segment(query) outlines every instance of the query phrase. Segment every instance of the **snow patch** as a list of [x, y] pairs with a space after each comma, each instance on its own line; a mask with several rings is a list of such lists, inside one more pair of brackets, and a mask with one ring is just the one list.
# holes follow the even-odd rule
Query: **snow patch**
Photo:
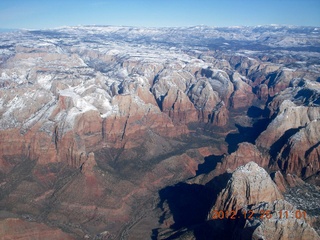
[[73, 89], [69, 88], [69, 89], [60, 90], [59, 92], [61, 96], [65, 96], [70, 97], [73, 101], [75, 107], [79, 110], [83, 112], [89, 111], [92, 110], [97, 110], [97, 108], [91, 104], [86, 101], [81, 97], [74, 92]]

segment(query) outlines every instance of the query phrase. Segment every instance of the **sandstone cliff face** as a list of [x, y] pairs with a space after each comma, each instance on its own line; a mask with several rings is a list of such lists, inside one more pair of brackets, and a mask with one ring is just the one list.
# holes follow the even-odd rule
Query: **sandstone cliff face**
[[213, 90], [211, 85], [208, 81], [204, 80], [199, 80], [198, 82], [193, 85], [192, 86], [188, 94], [192, 102], [194, 102], [195, 107], [199, 110], [199, 113], [198, 118], [203, 121], [206, 122], [210, 119], [209, 116], [212, 112], [216, 105], [219, 103], [220, 99], [218, 93]]
[[224, 126], [228, 123], [229, 117], [229, 112], [227, 108], [227, 107], [223, 101], [222, 101], [215, 107], [212, 113], [208, 115], [208, 122], [211, 123], [212, 123], [217, 126]]
[[268, 98], [269, 92], [268, 90], [268, 86], [266, 84], [262, 84], [257, 88], [256, 92], [259, 99], [266, 102]]
[[278, 161], [281, 169], [284, 169], [286, 173], [294, 173], [306, 178], [315, 174], [319, 171], [320, 161], [320, 148], [319, 144], [320, 140], [320, 124], [319, 120], [314, 120], [309, 123], [303, 128], [300, 129], [297, 133], [290, 137], [285, 145], [281, 149], [279, 153]]
[[162, 111], [168, 115], [172, 120], [175, 124], [186, 124], [191, 122], [195, 122], [198, 120], [197, 116], [197, 112], [194, 106], [185, 93], [180, 90], [181, 89], [170, 88], [170, 89], [167, 94], [163, 101], [162, 106]]
[[[234, 211], [236, 212], [243, 207], [247, 205], [254, 205], [261, 202], [272, 202], [276, 200], [284, 198], [266, 171], [253, 162], [250, 162], [245, 165], [238, 168], [234, 171], [231, 178], [227, 184], [226, 188], [220, 193], [212, 209], [223, 210]], [[212, 211], [207, 218], [212, 219]]]
[[270, 96], [274, 96], [284, 90], [288, 87], [290, 86], [290, 82], [294, 79], [303, 79], [301, 78], [309, 79], [313, 81], [316, 81], [318, 77], [318, 74], [311, 71], [304, 72], [306, 71], [288, 69], [284, 68], [277, 72], [277, 74], [273, 80], [272, 78], [269, 82], [269, 92]]
[[302, 177], [308, 177], [316, 173], [319, 165], [319, 139], [318, 135], [319, 129], [320, 108], [318, 106], [319, 88], [318, 84], [308, 81], [295, 80], [291, 84], [297, 88], [288, 89], [277, 95], [269, 105], [270, 113], [274, 118], [265, 131], [260, 135], [256, 141], [257, 145], [269, 151], [272, 158], [278, 165], [281, 170], [291, 174], [295, 174]]
[[286, 191], [287, 187], [286, 181], [280, 171], [277, 171], [270, 176], [272, 176], [272, 180], [274, 181], [278, 188], [282, 193]]
[[230, 100], [231, 100], [231, 107], [236, 108], [234, 109], [243, 108], [247, 106], [251, 106], [255, 96], [252, 91], [252, 87], [248, 84], [245, 82], [245, 78], [239, 74], [240, 73], [235, 72], [232, 77], [232, 83], [233, 81], [235, 91], [233, 93]]
[[319, 118], [320, 112], [319, 107], [310, 107], [298, 106], [289, 100], [285, 100], [280, 106], [277, 115], [273, 121], [269, 125], [267, 129], [261, 134], [257, 140], [257, 144], [262, 147], [266, 148], [270, 148], [273, 143], [280, 139], [280, 137], [284, 135], [287, 130], [293, 129], [297, 129], [300, 127], [304, 127], [306, 124]]
[[183, 126], [179, 128], [179, 126], [175, 127], [168, 115], [163, 115], [159, 108], [152, 104], [146, 104], [138, 97], [130, 95], [118, 95], [113, 98], [112, 103], [114, 107], [114, 111], [107, 115], [103, 121], [102, 134], [105, 142], [111, 144], [112, 147], [120, 148], [126, 145], [126, 148], [130, 148], [139, 146], [141, 138], [145, 132], [151, 130], [161, 135], [165, 135], [171, 137], [179, 134], [187, 132], [187, 129]]
[[250, 162], [255, 162], [260, 166], [264, 167], [265, 169], [268, 165], [269, 161], [268, 156], [264, 156], [258, 149], [255, 145], [254, 145], [250, 143], [244, 142], [239, 144], [237, 150], [229, 155], [225, 155], [221, 162], [217, 163], [216, 169], [212, 172], [213, 176], [216, 176], [222, 174], [226, 172], [232, 172], [237, 169], [237, 168]]

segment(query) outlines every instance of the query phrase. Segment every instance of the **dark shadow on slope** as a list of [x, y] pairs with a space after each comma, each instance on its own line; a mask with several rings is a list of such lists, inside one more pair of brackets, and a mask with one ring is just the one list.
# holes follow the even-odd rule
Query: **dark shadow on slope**
[[216, 168], [217, 163], [222, 161], [223, 155], [218, 156], [214, 155], [211, 155], [204, 158], [204, 163], [198, 165], [198, 170], [196, 172], [196, 176], [198, 176], [202, 174], [207, 174]]
[[231, 133], [226, 136], [225, 140], [228, 144], [228, 152], [229, 154], [235, 151], [236, 151], [238, 144], [242, 142], [248, 142], [254, 144], [259, 135], [265, 130], [270, 122], [270, 120], [268, 119], [260, 119], [255, 122], [252, 127], [244, 127], [240, 125], [236, 124], [236, 126], [238, 129], [238, 133]]
[[298, 127], [300, 128], [293, 128], [286, 131], [284, 133], [270, 148], [270, 154], [272, 158], [273, 159], [275, 160], [276, 159], [278, 154], [284, 145], [286, 144], [290, 137], [297, 133], [302, 127]]
[[226, 219], [219, 220], [218, 218], [217, 220], [212, 220], [200, 225], [195, 227], [193, 231], [195, 236], [196, 240], [207, 240], [218, 239], [222, 239], [226, 240], [231, 238], [232, 231], [230, 231], [229, 227], [231, 226], [227, 223], [230, 222]]
[[[252, 234], [254, 230], [257, 226], [250, 228], [246, 228], [245, 231], [243, 230], [246, 221], [243, 219], [230, 220], [226, 219], [218, 219], [214, 220], [207, 221], [201, 224], [196, 225], [189, 229], [182, 229], [178, 231], [169, 237], [165, 238], [165, 240], [169, 240], [186, 239], [186, 233], [189, 233], [194, 236], [196, 240], [206, 240], [221, 239], [225, 240], [244, 239], [252, 239]], [[241, 234], [242, 238], [238, 238]], [[156, 238], [152, 239], [155, 240]]]
[[[200, 225], [195, 227], [193, 231], [195, 236], [196, 240], [204, 240], [221, 239], [225, 240], [244, 239], [252, 239], [252, 233], [253, 233], [252, 229], [256, 228], [256, 226], [250, 229], [247, 228], [246, 231], [243, 231], [246, 221], [244, 218], [237, 219], [233, 220], [224, 218], [226, 219], [217, 219], [208, 221]], [[241, 215], [238, 211], [237, 216]]]
[[211, 206], [214, 204], [217, 198], [217, 195], [226, 187], [227, 183], [231, 177], [232, 175], [231, 173], [227, 173], [227, 172], [215, 177], [204, 186], [210, 191], [212, 195], [215, 195], [212, 198], [212, 202]]
[[[159, 195], [161, 200], [158, 206], [160, 208], [164, 211], [164, 203], [166, 202], [168, 205], [174, 221], [174, 224], [169, 227], [173, 230], [178, 230], [184, 228], [191, 229], [200, 224], [200, 225], [206, 223], [208, 213], [217, 199], [217, 195], [222, 189], [226, 187], [227, 182], [230, 178], [232, 174], [226, 173], [216, 177], [205, 185], [195, 184], [189, 184], [182, 182], [175, 185], [167, 187], [159, 191]], [[158, 229], [153, 229], [153, 234], [152, 239], [157, 239], [158, 235]], [[174, 239], [184, 232], [179, 232], [166, 239]], [[160, 224], [164, 222], [165, 212], [159, 219]]]
[[248, 109], [247, 114], [250, 118], [257, 118], [263, 116], [263, 115], [265, 111], [262, 109], [255, 106], [252, 106]]
[[274, 84], [275, 81], [277, 77], [278, 73], [276, 72], [275, 72], [268, 74], [266, 77], [266, 79], [269, 79], [269, 82], [268, 87], [269, 87], [273, 84]]
[[296, 94], [295, 99], [300, 100], [303, 104], [308, 106], [309, 105], [319, 105], [320, 103], [320, 95], [316, 90], [308, 89], [302, 89]]
[[305, 154], [305, 158], [307, 158], [312, 152], [313, 151], [320, 146], [320, 142], [317, 143], [309, 148], [306, 152]]
[[173, 216], [174, 222], [173, 226], [170, 227], [176, 230], [184, 227], [188, 227], [202, 222], [206, 219], [207, 215], [212, 203], [213, 197], [212, 193], [209, 189], [202, 185], [194, 184], [178, 183], [178, 184], [164, 188], [159, 193], [162, 205], [165, 201], [168, 203], [171, 212]]

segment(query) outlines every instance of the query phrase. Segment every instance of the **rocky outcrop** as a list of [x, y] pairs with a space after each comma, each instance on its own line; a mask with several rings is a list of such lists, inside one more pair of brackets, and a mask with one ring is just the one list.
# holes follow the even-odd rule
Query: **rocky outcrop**
[[317, 80], [318, 76], [318, 74], [311, 71], [306, 72], [302, 70], [294, 70], [292, 69], [284, 68], [280, 70], [279, 70], [273, 79], [270, 79], [269, 84], [269, 94], [270, 96], [274, 96], [284, 90], [288, 87], [290, 86], [290, 84], [293, 79], [299, 79], [303, 78], [313, 80], [313, 81]]
[[[234, 222], [233, 230], [229, 229], [228, 231], [234, 231], [232, 239], [288, 239], [289, 237], [293, 239], [319, 239], [317, 232], [310, 226], [311, 220], [305, 211], [298, 209], [283, 199], [283, 195], [280, 192], [277, 186], [271, 179], [268, 173], [254, 162], [250, 162], [245, 165], [238, 168], [234, 171], [231, 178], [228, 182], [226, 187], [219, 194], [216, 201], [207, 218], [212, 220], [215, 210], [229, 212], [234, 211], [239, 219], [244, 218], [245, 223], [244, 225], [238, 221]], [[284, 181], [279, 173], [276, 173], [275, 178], [279, 186], [284, 187]], [[247, 217], [250, 212], [251, 217]]]
[[278, 155], [278, 164], [281, 166], [279, 167], [287, 172], [285, 173], [291, 173], [297, 174], [305, 178], [309, 177], [318, 172], [320, 165], [320, 119], [318, 120], [314, 120], [307, 124], [296, 133], [290, 137], [281, 149]]
[[238, 144], [236, 151], [230, 154], [224, 154], [221, 160], [217, 164], [215, 168], [210, 172], [204, 176], [201, 177], [202, 184], [206, 184], [216, 177], [227, 173], [231, 173], [239, 167], [246, 164], [250, 162], [255, 162], [260, 166], [267, 169], [269, 162], [269, 158], [268, 154], [263, 153], [254, 145], [250, 143], [246, 142], [241, 142], [243, 143]]
[[268, 88], [269, 87], [265, 84], [262, 84], [258, 86], [256, 92], [257, 95], [260, 100], [267, 101], [269, 93]]
[[158, 134], [170, 137], [176, 136], [182, 133], [186, 133], [188, 129], [184, 125], [175, 127], [170, 117], [160, 111], [160, 109], [152, 104], [145, 104], [139, 97], [131, 95], [118, 95], [113, 98], [112, 103], [114, 110], [109, 114], [105, 116], [102, 127], [102, 134], [105, 142], [109, 143], [112, 147], [119, 148], [123, 147], [130, 148], [139, 146], [143, 140], [142, 136], [149, 130], [156, 132]]
[[234, 85], [234, 91], [232, 95], [231, 94], [230, 102], [231, 106], [235, 109], [242, 108], [249, 106], [251, 106], [255, 96], [252, 91], [252, 87], [245, 82], [245, 77], [241, 76], [239, 73], [235, 72], [232, 77], [232, 81]]
[[213, 110], [220, 101], [220, 98], [217, 92], [214, 91], [211, 85], [207, 80], [203, 79], [200, 80], [192, 85], [188, 93], [188, 95], [190, 99], [193, 103], [196, 109], [198, 109], [199, 113], [198, 118], [201, 121], [208, 122], [209, 118], [210, 119], [209, 115], [212, 114]]
[[[314, 218], [306, 211], [298, 208], [286, 201], [277, 186], [288, 187], [280, 172], [276, 172], [273, 177], [277, 184], [272, 181], [268, 173], [254, 162], [250, 162], [245, 165], [238, 168], [233, 172], [231, 177], [226, 186], [219, 194], [214, 205], [209, 212], [207, 220], [203, 223], [172, 231], [166, 230], [160, 231], [158, 236], [160, 240], [175, 236], [181, 239], [195, 239], [200, 238], [225, 239], [264, 239], [285, 240], [289, 238], [296, 239], [319, 239], [319, 236], [312, 226], [315, 224]], [[296, 194], [302, 194], [298, 190]], [[305, 185], [300, 188], [306, 189]], [[295, 200], [300, 202], [300, 198]], [[170, 219], [174, 223], [174, 219]], [[312, 203], [315, 203], [313, 198]]]
[[291, 130], [296, 132], [299, 128], [303, 127], [310, 122], [315, 120], [319, 118], [320, 114], [320, 109], [317, 107], [310, 107], [298, 106], [289, 100], [285, 100], [280, 106], [277, 115], [273, 121], [269, 124], [267, 128], [259, 137], [256, 142], [258, 146], [265, 148], [269, 148], [283, 136], [286, 132]]
[[216, 107], [215, 107], [211, 114], [209, 114], [208, 119], [209, 117], [208, 122], [211, 123], [212, 123], [217, 126], [224, 126], [228, 123], [229, 117], [229, 112], [226, 106], [222, 100]]
[[[0, 159], [5, 166], [6, 159], [16, 156], [22, 156], [30, 159], [37, 160], [39, 164], [45, 164], [54, 162], [67, 161], [71, 166], [78, 167], [84, 162], [81, 160], [82, 155], [86, 154], [87, 148], [91, 148], [101, 141], [102, 137], [101, 130], [101, 126], [102, 120], [99, 113], [93, 107], [77, 96], [67, 96], [62, 93], [57, 102], [53, 100], [43, 107], [35, 111], [35, 113], [21, 123], [15, 121], [16, 128], [9, 127], [0, 131], [1, 141], [1, 152]], [[19, 107], [15, 105], [11, 107], [15, 109]], [[6, 141], [9, 137], [12, 141]]]
[[210, 213], [209, 214], [208, 219], [212, 219], [214, 209], [215, 210], [222, 210], [230, 212], [233, 211], [237, 212], [237, 211], [245, 206], [249, 205], [253, 205], [257, 204], [261, 202], [272, 202], [276, 200], [283, 199], [283, 197], [279, 190], [266, 171], [253, 162], [250, 162], [245, 165], [238, 168], [234, 171], [231, 178], [228, 182], [226, 188], [221, 191]]
[[195, 122], [198, 120], [197, 116], [197, 112], [194, 106], [185, 93], [183, 92], [179, 89], [174, 88], [170, 88], [162, 103], [162, 111], [168, 115], [172, 119], [173, 123], [178, 124], [187, 124], [191, 122]]
[[280, 191], [283, 193], [286, 191], [287, 187], [286, 181], [280, 171], [277, 171], [271, 174], [272, 179], [275, 183]]
[[316, 173], [319, 168], [319, 134], [319, 129], [320, 109], [317, 105], [317, 101], [319, 94], [319, 85], [308, 81], [297, 80], [290, 83], [297, 88], [288, 89], [277, 95], [269, 105], [270, 113], [274, 118], [265, 131], [261, 133], [256, 142], [258, 146], [268, 150], [271, 156], [281, 170], [291, 174], [295, 174], [300, 177], [308, 177]]
[[226, 172], [233, 172], [235, 169], [252, 161], [258, 164], [258, 165], [266, 168], [268, 165], [269, 161], [268, 156], [264, 156], [258, 149], [255, 145], [252, 144], [247, 142], [244, 142], [239, 144], [237, 150], [231, 154], [227, 155], [222, 159], [221, 163], [218, 163], [215, 172], [222, 174]]

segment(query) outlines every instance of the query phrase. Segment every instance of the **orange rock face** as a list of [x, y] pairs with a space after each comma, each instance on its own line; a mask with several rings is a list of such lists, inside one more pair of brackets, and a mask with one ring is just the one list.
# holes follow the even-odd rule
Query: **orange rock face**
[[112, 147], [119, 148], [125, 146], [128, 148], [139, 146], [139, 141], [144, 140], [140, 138], [146, 132], [150, 130], [155, 132], [161, 135], [165, 135], [171, 137], [187, 132], [186, 126], [179, 127], [175, 127], [168, 115], [163, 115], [158, 108], [152, 104], [144, 104], [140, 99], [130, 95], [125, 95], [123, 96], [116, 96], [113, 101], [113, 105], [118, 107], [117, 111], [107, 116], [103, 122], [103, 127], [102, 125], [104, 142], [110, 143]]
[[278, 188], [282, 193], [286, 191], [287, 187], [286, 181], [285, 180], [283, 176], [280, 171], [278, 171], [273, 174], [273, 178], [272, 178], [275, 183], [276, 184]]
[[162, 112], [167, 113], [174, 123], [179, 124], [187, 124], [191, 122], [195, 122], [198, 120], [197, 117], [197, 112], [194, 106], [185, 93], [178, 89], [170, 88], [170, 89], [163, 101], [162, 106]]
[[235, 108], [233, 109], [243, 108], [249, 106], [251, 106], [255, 96], [252, 91], [252, 87], [245, 82], [244, 81], [239, 74], [235, 73], [234, 72], [233, 77], [234, 91], [230, 98], [231, 102], [231, 107]]
[[256, 162], [259, 166], [267, 168], [269, 161], [268, 157], [263, 155], [257, 148], [257, 147], [252, 144], [245, 142], [244, 143], [240, 143], [237, 150], [229, 155], [228, 155], [223, 158], [221, 163], [218, 163], [216, 170], [220, 174], [224, 173], [225, 172], [231, 172], [235, 170], [235, 169], [252, 161]]

